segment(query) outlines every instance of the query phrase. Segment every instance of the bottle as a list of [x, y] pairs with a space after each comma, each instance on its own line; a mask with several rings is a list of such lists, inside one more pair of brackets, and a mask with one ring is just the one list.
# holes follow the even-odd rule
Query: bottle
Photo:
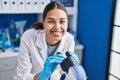
[[14, 20], [12, 19], [10, 23], [9, 30], [11, 43], [13, 44], [16, 36], [16, 31], [17, 33], [16, 28], [16, 26]]
[[20, 34], [17, 28], [16, 27], [15, 21], [13, 20], [11, 20], [9, 30], [11, 41], [11, 42], [13, 46], [13, 50], [14, 52], [18, 52], [19, 50], [20, 38]]
[[10, 48], [11, 45], [9, 35], [8, 29], [3, 26], [0, 26], [0, 48], [2, 51], [2, 52], [6, 51], [4, 50]]
[[69, 52], [66, 52], [66, 54], [67, 58], [60, 64], [64, 72], [65, 71], [68, 75], [68, 79], [66, 80], [86, 80], [87, 79], [85, 71], [82, 66], [83, 65], [79, 65], [71, 56]]
[[5, 51], [4, 47], [5, 41], [4, 31], [4, 27], [2, 26], [0, 26], [0, 52], [4, 52]]

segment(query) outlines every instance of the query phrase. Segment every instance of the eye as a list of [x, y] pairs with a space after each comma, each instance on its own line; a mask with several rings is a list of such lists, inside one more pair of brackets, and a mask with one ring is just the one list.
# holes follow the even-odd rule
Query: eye
[[63, 20], [59, 22], [61, 23], [59, 24], [65, 24], [67, 22]]
[[50, 23], [54, 23], [54, 21], [50, 20], [46, 22]]

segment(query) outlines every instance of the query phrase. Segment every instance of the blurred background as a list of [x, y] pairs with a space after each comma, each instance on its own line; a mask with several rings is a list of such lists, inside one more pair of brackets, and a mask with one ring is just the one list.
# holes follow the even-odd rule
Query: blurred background
[[[117, 35], [120, 35], [120, 0], [0, 0], [0, 80], [12, 80], [13, 72], [16, 66], [17, 62], [17, 56], [19, 53], [19, 49], [20, 39], [24, 31], [25, 31], [30, 28], [33, 23], [38, 21], [42, 21], [42, 16], [43, 10], [46, 5], [47, 4], [52, 1], [59, 1], [64, 4], [69, 14], [70, 19], [69, 23], [68, 32], [69, 32], [74, 36], [76, 45], [75, 50], [75, 51], [79, 57], [88, 77], [88, 79], [86, 80], [120, 80], [120, 36]], [[7, 75], [8, 77], [5, 76]]]

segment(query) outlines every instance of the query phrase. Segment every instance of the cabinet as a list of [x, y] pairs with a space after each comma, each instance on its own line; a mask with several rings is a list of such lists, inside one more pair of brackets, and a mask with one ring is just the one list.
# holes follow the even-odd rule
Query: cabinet
[[17, 63], [17, 57], [18, 53], [15, 53], [10, 50], [5, 51], [7, 52], [1, 53], [0, 54], [0, 80], [13, 80], [13, 74], [15, 70]]
[[112, 35], [110, 36], [112, 36], [111, 40], [112, 38], [111, 43], [110, 56], [109, 65], [108, 76], [108, 80], [120, 80], [120, 0], [114, 0], [115, 4], [115, 5], [112, 6], [115, 7], [115, 12], [113, 12], [115, 17], [114, 16], [113, 25], [111, 25], [112, 29]]
[[43, 10], [46, 5], [47, 4], [51, 1], [49, 0], [0, 0], [0, 13], [5, 14], [15, 14], [22, 13], [20, 14], [29, 13], [42, 13]]

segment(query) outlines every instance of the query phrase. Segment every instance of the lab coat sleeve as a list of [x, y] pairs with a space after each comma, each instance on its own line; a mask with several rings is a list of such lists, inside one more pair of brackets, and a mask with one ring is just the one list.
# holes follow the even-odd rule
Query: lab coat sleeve
[[29, 41], [30, 43], [29, 38], [30, 37], [28, 37], [24, 35], [23, 35], [21, 39], [20, 50], [19, 54], [18, 55], [18, 62], [14, 77], [13, 76], [14, 80], [33, 80], [35, 74], [31, 74], [32, 64], [30, 60], [30, 56], [29, 52], [30, 50], [29, 49], [30, 45]]

